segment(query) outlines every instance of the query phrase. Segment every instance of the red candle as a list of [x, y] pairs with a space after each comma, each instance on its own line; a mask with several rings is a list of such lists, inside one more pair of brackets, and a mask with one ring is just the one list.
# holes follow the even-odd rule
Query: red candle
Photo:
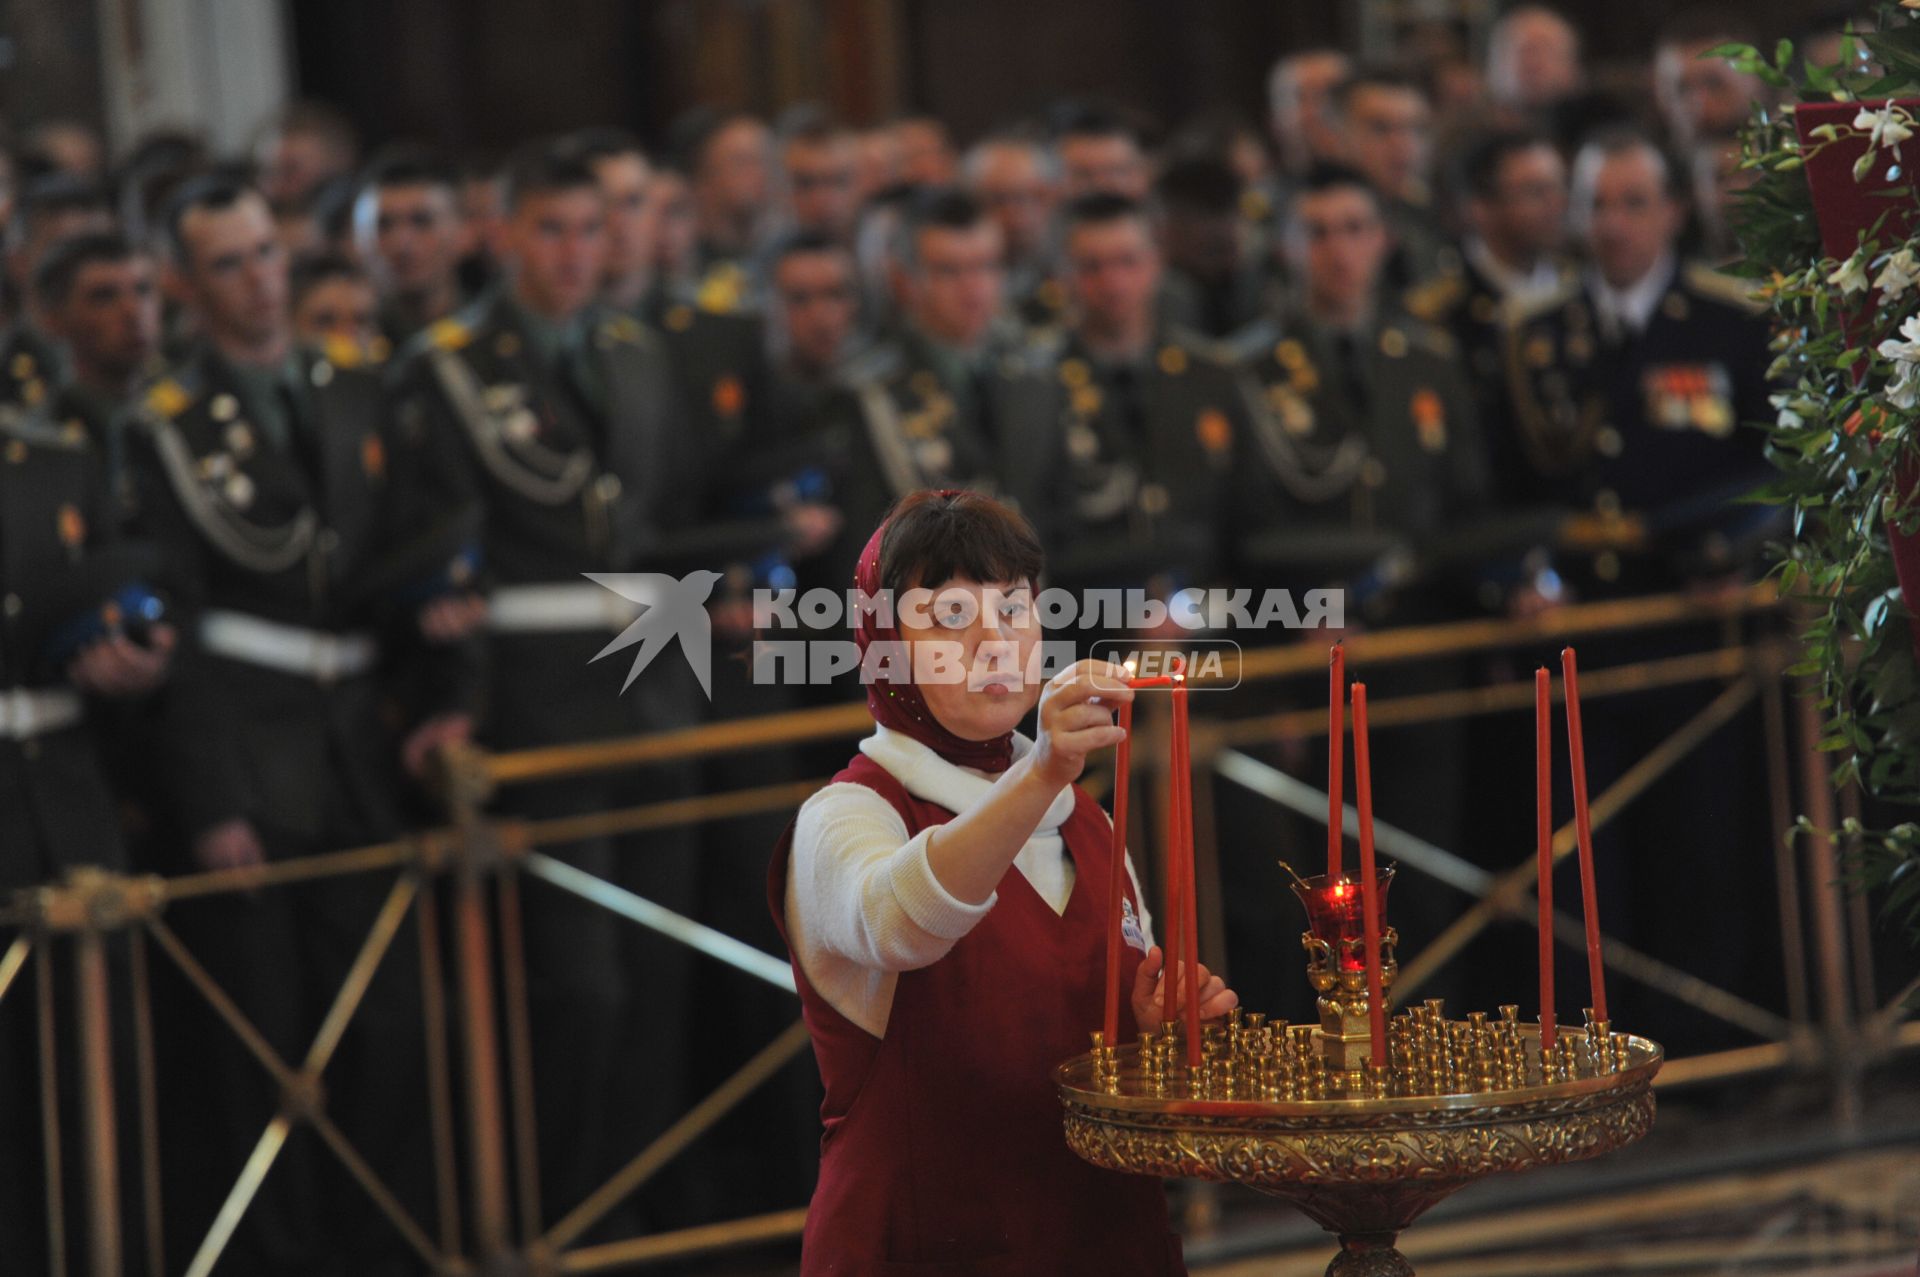
[[1118, 1020], [1120, 1000], [1120, 966], [1123, 943], [1122, 923], [1126, 869], [1126, 835], [1128, 824], [1128, 806], [1132, 705], [1130, 701], [1121, 704], [1118, 711], [1118, 725], [1127, 735], [1118, 743], [1113, 804], [1113, 824], [1107, 906], [1109, 929], [1107, 939], [1107, 979], [1104, 1019], [1105, 1043], [1109, 1048], [1118, 1046]]
[[1536, 670], [1536, 809], [1538, 884], [1538, 924], [1540, 1023], [1542, 1052], [1553, 1049], [1555, 1038], [1554, 958], [1552, 880], [1553, 867], [1550, 787], [1550, 673], [1543, 665]]
[[1562, 651], [1562, 660], [1578, 844], [1579, 864], [1589, 968], [1591, 1004], [1598, 1019], [1608, 1019], [1598, 917], [1590, 814], [1577, 681], [1575, 650], [1569, 645]]
[[1360, 870], [1363, 906], [1367, 989], [1370, 1015], [1370, 1044], [1372, 1063], [1376, 1070], [1385, 1070], [1387, 1063], [1386, 1017], [1382, 986], [1380, 941], [1381, 927], [1373, 835], [1369, 746], [1364, 683], [1355, 683], [1352, 688], [1352, 705], [1356, 794], [1359, 817]]
[[1173, 699], [1173, 741], [1176, 754], [1174, 787], [1178, 794], [1180, 860], [1183, 879], [1182, 898], [1185, 911], [1181, 935], [1186, 984], [1185, 997], [1189, 1068], [1199, 1068], [1201, 1056], [1197, 938], [1197, 896], [1192, 828], [1191, 770], [1189, 747], [1188, 692], [1183, 665], [1177, 668]]
[[1344, 647], [1337, 642], [1331, 649], [1330, 660], [1328, 807], [1328, 839], [1327, 876], [1337, 882], [1342, 874], [1343, 842], [1344, 714]]
[[1171, 735], [1169, 758], [1167, 821], [1165, 844], [1165, 909], [1163, 914], [1161, 1016], [1163, 1026], [1173, 1023], [1179, 985], [1178, 966], [1183, 949], [1180, 936], [1185, 910], [1182, 895], [1184, 876], [1181, 859], [1178, 771], [1178, 731]]

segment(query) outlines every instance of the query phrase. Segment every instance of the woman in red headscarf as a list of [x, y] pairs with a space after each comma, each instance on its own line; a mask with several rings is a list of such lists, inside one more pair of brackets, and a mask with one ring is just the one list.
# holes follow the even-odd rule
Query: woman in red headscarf
[[[1117, 743], [1116, 707], [1133, 696], [1118, 666], [1082, 660], [1041, 686], [1024, 677], [1042, 635], [1030, 602], [1043, 554], [1030, 526], [1015, 512], [975, 492], [924, 491], [903, 499], [866, 545], [856, 586], [894, 605], [862, 614], [856, 629], [876, 730], [834, 782], [807, 801], [774, 856], [769, 902], [788, 942], [825, 1089], [821, 1176], [806, 1221], [802, 1274], [859, 1277], [884, 1274], [1151, 1277], [1185, 1274], [1159, 1181], [1095, 1168], [1069, 1151], [1050, 1070], [1085, 1047], [1103, 1016], [1106, 929], [1102, 897], [1111, 857], [1111, 826], [1103, 810], [1074, 784], [1089, 753]], [[1157, 1027], [1162, 959], [1130, 864], [1124, 926], [1131, 1006], [1121, 1032]], [[1237, 1001], [1219, 979], [1200, 971], [1202, 1016], [1223, 1016]], [[963, 677], [930, 677], [939, 643]], [[1031, 740], [1013, 730], [1038, 703], [1038, 730]]]

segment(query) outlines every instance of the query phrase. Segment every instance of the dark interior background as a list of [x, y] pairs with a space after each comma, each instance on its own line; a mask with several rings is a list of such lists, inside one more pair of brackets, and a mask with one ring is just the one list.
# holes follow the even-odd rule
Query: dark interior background
[[[929, 111], [949, 121], [962, 141], [1065, 95], [1096, 94], [1134, 105], [1167, 122], [1216, 108], [1257, 116], [1267, 69], [1280, 52], [1316, 44], [1357, 45], [1361, 5], [1346, 0], [445, 0], [330, 0], [292, 5], [300, 90], [343, 106], [372, 142], [415, 135], [458, 146], [497, 147], [538, 132], [596, 122], [619, 122], [657, 141], [676, 112], [699, 103], [744, 106], [770, 114], [795, 101], [823, 101], [856, 124], [907, 111]], [[1584, 30], [1594, 60], [1640, 62], [1676, 6], [1659, 0], [1557, 5]], [[1831, 0], [1741, 0], [1733, 9], [1771, 41], [1836, 12]]]

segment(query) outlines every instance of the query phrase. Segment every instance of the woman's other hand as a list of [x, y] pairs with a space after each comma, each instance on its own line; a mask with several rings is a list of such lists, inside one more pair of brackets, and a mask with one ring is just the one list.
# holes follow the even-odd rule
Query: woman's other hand
[[[1161, 1013], [1163, 992], [1164, 954], [1160, 946], [1153, 946], [1137, 968], [1131, 1000], [1137, 1026], [1142, 1033], [1157, 1031], [1163, 1023]], [[1238, 1003], [1237, 994], [1226, 986], [1221, 978], [1213, 974], [1202, 964], [1197, 967], [1199, 990], [1199, 1013], [1202, 1020], [1211, 1020], [1226, 1016]], [[1176, 966], [1173, 1014], [1177, 1017], [1184, 1011], [1186, 986], [1184, 964]]]

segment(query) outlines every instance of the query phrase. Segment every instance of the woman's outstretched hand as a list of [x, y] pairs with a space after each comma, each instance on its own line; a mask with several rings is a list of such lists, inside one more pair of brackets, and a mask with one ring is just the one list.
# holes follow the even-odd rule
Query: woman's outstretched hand
[[1043, 688], [1039, 705], [1037, 738], [1034, 751], [1035, 767], [1040, 775], [1058, 788], [1072, 783], [1079, 778], [1089, 754], [1117, 744], [1126, 734], [1115, 722], [1115, 710], [1134, 698], [1134, 690], [1127, 685], [1127, 671], [1120, 665], [1100, 659], [1084, 659], [1059, 672]]
[[[1161, 1014], [1164, 953], [1158, 945], [1150, 949], [1138, 967], [1131, 998], [1136, 1024], [1142, 1033], [1157, 1031], [1163, 1023]], [[1211, 974], [1202, 963], [1197, 968], [1199, 991], [1199, 1015], [1202, 1020], [1212, 1020], [1227, 1015], [1238, 1003], [1237, 994], [1226, 986], [1221, 977]], [[1173, 1010], [1176, 1017], [1184, 1011], [1186, 987], [1184, 965], [1177, 965]]]

